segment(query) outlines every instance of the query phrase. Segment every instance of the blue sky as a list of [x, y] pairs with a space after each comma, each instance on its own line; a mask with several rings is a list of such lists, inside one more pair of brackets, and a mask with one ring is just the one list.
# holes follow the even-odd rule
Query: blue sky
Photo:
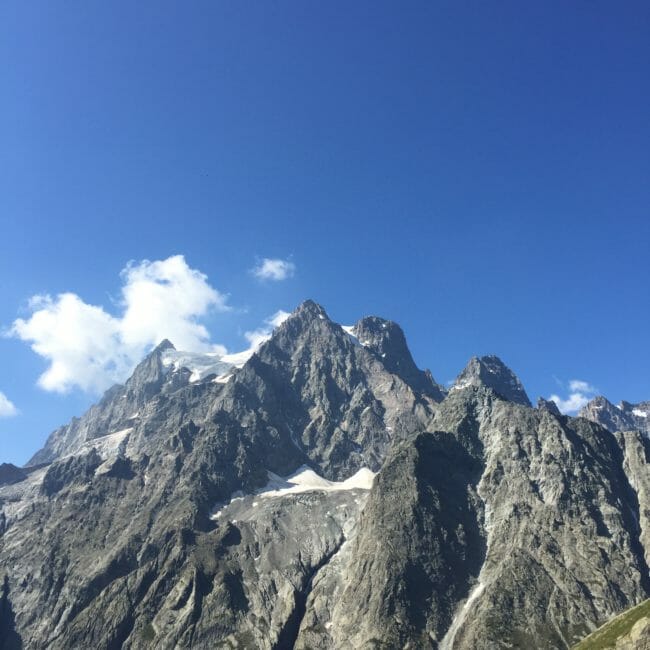
[[[189, 2], [7, 2], [0, 6], [0, 287], [0, 324], [7, 332], [17, 318], [31, 319], [30, 297], [74, 292], [82, 304], [100, 307], [107, 323], [124, 316], [125, 267], [150, 273], [139, 263], [183, 254], [188, 269], [200, 271], [230, 310], [209, 299], [199, 320], [210, 331], [208, 340], [233, 350], [247, 346], [244, 335], [280, 309], [289, 310], [309, 296], [322, 303], [335, 320], [348, 323], [372, 313], [401, 322], [417, 362], [443, 383], [455, 376], [472, 354], [497, 353], [520, 375], [531, 396], [570, 393], [569, 380], [588, 382], [615, 401], [650, 399], [649, 292], [650, 180], [650, 6], [644, 2], [410, 2]], [[97, 396], [71, 383], [65, 394], [36, 385], [49, 363], [16, 336], [1, 338], [0, 390], [20, 413], [0, 419], [0, 461], [25, 462], [55, 426], [82, 412]], [[287, 260], [295, 267], [284, 280], [260, 280], [250, 271], [265, 258]]]

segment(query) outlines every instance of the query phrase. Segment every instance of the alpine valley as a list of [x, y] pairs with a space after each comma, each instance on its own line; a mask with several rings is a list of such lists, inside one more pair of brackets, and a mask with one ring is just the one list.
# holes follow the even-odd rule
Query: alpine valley
[[[533, 407], [518, 377], [496, 356], [473, 358], [448, 390], [415, 365], [398, 324], [370, 316], [347, 328], [331, 321], [321, 306], [307, 300], [251, 354], [223, 357], [185, 353], [165, 340], [142, 361], [125, 384], [112, 387], [86, 414], [57, 429], [26, 466], [0, 465], [0, 649], [112, 649], [426, 649], [453, 650], [570, 648], [610, 619], [650, 597], [650, 403], [614, 405], [597, 397], [576, 418], [562, 415], [553, 403], [541, 400]], [[644, 626], [637, 647], [650, 642], [650, 626]]]

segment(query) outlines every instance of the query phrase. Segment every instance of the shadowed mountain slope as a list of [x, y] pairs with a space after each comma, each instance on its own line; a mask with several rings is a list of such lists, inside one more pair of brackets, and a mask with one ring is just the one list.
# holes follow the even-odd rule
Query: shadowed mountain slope
[[0, 578], [3, 582], [2, 627], [26, 648], [398, 648], [566, 648], [616, 613], [648, 597], [649, 477], [647, 439], [637, 432], [617, 434], [583, 418], [568, 418], [544, 404], [533, 410], [519, 379], [495, 356], [472, 359], [448, 394], [414, 363], [399, 326], [371, 316], [346, 329], [331, 321], [321, 306], [307, 300], [248, 358], [200, 358], [164, 342], [138, 366], [124, 386], [115, 386], [83, 416], [56, 430], [26, 468], [9, 468], [0, 490]]

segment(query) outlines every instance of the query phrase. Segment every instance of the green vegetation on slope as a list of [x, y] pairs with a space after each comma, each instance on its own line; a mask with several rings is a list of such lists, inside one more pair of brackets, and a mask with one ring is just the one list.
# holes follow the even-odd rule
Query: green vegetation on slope
[[637, 621], [643, 618], [650, 618], [650, 598], [639, 605], [628, 610], [614, 618], [574, 646], [572, 650], [603, 650], [614, 648], [618, 639], [628, 634]]

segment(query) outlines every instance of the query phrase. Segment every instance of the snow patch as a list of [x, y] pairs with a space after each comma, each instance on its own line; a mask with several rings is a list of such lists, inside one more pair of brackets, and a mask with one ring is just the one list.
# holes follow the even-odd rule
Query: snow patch
[[341, 327], [355, 345], [366, 347], [370, 346], [371, 342], [367, 340], [360, 341], [354, 332], [354, 326], [348, 326], [342, 325]]
[[118, 449], [129, 434], [133, 431], [133, 426], [110, 434], [106, 436], [88, 441], [85, 444], [96, 449], [100, 456], [111, 456], [117, 453]]
[[94, 448], [100, 457], [105, 460], [118, 455], [120, 448], [126, 441], [127, 436], [133, 431], [133, 426], [125, 429], [108, 434], [107, 435], [92, 439], [86, 441], [71, 453], [61, 457], [57, 460], [74, 456], [82, 455], [89, 452]]
[[172, 350], [166, 350], [163, 354], [161, 359], [164, 366], [179, 372], [183, 367], [191, 372], [189, 379], [190, 383], [198, 382], [213, 374], [218, 376], [214, 381], [218, 383], [225, 383], [231, 375], [233, 369], [242, 367], [253, 355], [262, 343], [269, 339], [271, 335], [269, 332], [268, 336], [259, 337], [253, 346], [243, 351], [227, 354], [223, 354], [215, 352], [200, 353]]
[[[301, 466], [297, 471], [285, 478], [271, 472], [267, 472], [269, 480], [267, 484], [250, 496], [255, 499], [251, 502], [251, 507], [257, 507], [260, 499], [281, 497], [294, 494], [317, 491], [324, 492], [331, 492], [345, 490], [370, 490], [372, 486], [375, 475], [369, 468], [363, 468], [347, 479], [339, 482], [326, 480], [307, 466]], [[230, 505], [245, 498], [244, 492], [238, 491], [232, 494], [230, 500], [225, 503], [221, 502], [214, 505], [210, 514], [210, 519], [214, 521], [220, 519], [225, 509]]]
[[[230, 367], [241, 368], [253, 355], [259, 346], [254, 348], [252, 347], [246, 350], [240, 352], [224, 355], [221, 360]], [[270, 338], [270, 334], [269, 337], [265, 338], [260, 344]]]
[[240, 489], [232, 494], [229, 501], [225, 503], [221, 502], [216, 504], [213, 508], [209, 516], [211, 520], [215, 521], [220, 518], [224, 509], [229, 505], [237, 501], [240, 501], [244, 499], [244, 494]]
[[343, 330], [348, 336], [354, 345], [360, 346], [361, 344], [359, 340], [355, 334], [354, 333], [354, 326], [346, 326], [342, 325], [341, 327]]
[[636, 408], [632, 410], [633, 415], [638, 416], [636, 417], [647, 418], [648, 416], [648, 412], [640, 410], [641, 409], [636, 409]]
[[307, 466], [302, 466], [293, 474], [285, 478], [268, 471], [269, 483], [257, 493], [261, 498], [277, 497], [292, 494], [314, 491], [332, 491], [357, 489], [370, 490], [375, 476], [374, 472], [367, 468], [363, 468], [346, 480], [340, 482], [330, 481], [320, 476]]
[[234, 355], [222, 355], [216, 352], [209, 353], [194, 353], [169, 349], [164, 351], [161, 359], [163, 366], [170, 367], [175, 371], [185, 368], [191, 372], [190, 381], [192, 383], [200, 381], [211, 374], [222, 375], [230, 369], [235, 364], [226, 358], [236, 356]]

